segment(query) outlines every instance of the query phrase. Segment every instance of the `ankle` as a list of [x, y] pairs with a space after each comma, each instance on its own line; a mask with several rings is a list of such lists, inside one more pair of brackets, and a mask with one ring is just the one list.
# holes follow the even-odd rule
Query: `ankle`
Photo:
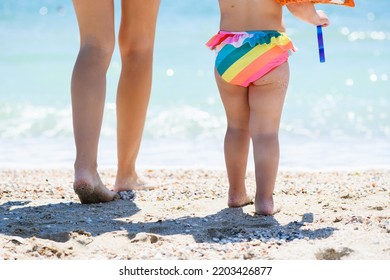
[[96, 162], [86, 162], [79, 160], [76, 159], [75, 163], [74, 164], [74, 170], [77, 172], [82, 172], [93, 173], [97, 172], [97, 170], [98, 166]]
[[117, 171], [117, 177], [118, 179], [129, 180], [135, 180], [139, 177], [134, 167], [130, 168], [125, 168], [127, 169], [121, 168], [119, 167]]
[[255, 209], [256, 213], [260, 214], [269, 215], [274, 212], [274, 203], [273, 196], [269, 197], [262, 197], [256, 196], [255, 201]]
[[91, 183], [94, 181], [98, 180], [99, 176], [97, 170], [97, 165], [91, 166], [84, 165], [75, 163], [74, 166], [74, 174], [75, 182], [78, 181], [85, 181]]

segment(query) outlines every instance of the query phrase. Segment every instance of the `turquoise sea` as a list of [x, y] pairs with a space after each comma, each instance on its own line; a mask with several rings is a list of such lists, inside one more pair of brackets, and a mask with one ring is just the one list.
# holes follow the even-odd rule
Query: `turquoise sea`
[[[327, 63], [319, 63], [317, 48], [316, 29], [294, 18], [285, 9], [285, 18], [288, 33], [299, 50], [290, 59], [292, 75], [281, 126], [281, 169], [321, 170], [383, 168], [390, 168], [390, 0], [356, 0], [356, 8], [319, 5], [330, 17], [332, 25], [323, 30]], [[70, 79], [79, 44], [78, 28], [71, 0], [0, 0], [0, 168], [72, 168], [75, 152], [72, 131], [70, 96]], [[213, 76], [214, 54], [205, 47], [205, 42], [218, 31], [219, 17], [217, 0], [162, 0], [157, 31], [152, 96], [138, 163], [140, 168], [178, 167], [224, 169], [223, 143], [226, 121]], [[116, 141], [115, 102], [116, 86], [121, 66], [118, 51], [116, 51], [108, 75], [107, 100], [99, 156], [99, 164], [101, 168], [116, 167]], [[118, 27], [120, 12], [119, 1], [115, 1]], [[249, 167], [254, 167], [250, 156]]]

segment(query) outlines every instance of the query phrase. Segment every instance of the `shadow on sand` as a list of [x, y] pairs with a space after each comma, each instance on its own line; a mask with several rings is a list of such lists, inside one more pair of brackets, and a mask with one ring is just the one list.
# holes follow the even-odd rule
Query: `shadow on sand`
[[34, 237], [52, 240], [56, 242], [67, 242], [74, 233], [83, 234], [94, 237], [105, 233], [124, 230], [128, 232], [129, 241], [134, 239], [138, 233], [145, 233], [163, 236], [182, 234], [193, 236], [195, 241], [199, 243], [231, 243], [255, 240], [266, 242], [271, 240], [288, 242], [298, 239], [322, 239], [331, 236], [336, 229], [331, 227], [326, 227], [315, 230], [301, 229], [305, 224], [313, 222], [313, 213], [305, 213], [299, 221], [295, 220], [282, 226], [273, 216], [260, 216], [247, 214], [240, 208], [226, 208], [214, 214], [203, 217], [191, 217], [187, 216], [174, 219], [159, 220], [155, 222], [132, 222], [132, 216], [140, 211], [134, 202], [120, 200], [108, 203], [84, 205], [77, 203], [61, 203], [36, 206], [29, 206], [30, 201], [18, 201], [6, 202], [0, 206], [0, 233], [9, 236], [18, 236], [24, 238]]

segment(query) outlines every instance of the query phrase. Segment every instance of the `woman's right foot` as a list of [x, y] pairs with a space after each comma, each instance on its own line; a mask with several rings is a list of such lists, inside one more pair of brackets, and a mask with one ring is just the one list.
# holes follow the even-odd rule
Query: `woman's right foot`
[[281, 208], [275, 208], [273, 198], [269, 199], [256, 199], [255, 202], [255, 210], [256, 214], [264, 216], [271, 216], [281, 211]]
[[158, 181], [154, 180], [150, 180], [145, 178], [139, 177], [136, 173], [135, 175], [122, 178], [117, 178], [115, 184], [114, 190], [118, 192], [129, 191], [149, 190], [153, 190], [157, 188], [159, 188], [163, 185]]

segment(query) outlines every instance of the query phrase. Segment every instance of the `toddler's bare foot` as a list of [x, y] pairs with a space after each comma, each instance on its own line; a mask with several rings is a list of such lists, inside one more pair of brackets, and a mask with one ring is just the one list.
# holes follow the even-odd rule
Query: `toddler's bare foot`
[[281, 209], [280, 207], [276, 208], [274, 207], [274, 203], [272, 198], [269, 200], [264, 200], [256, 199], [255, 202], [255, 210], [256, 214], [260, 215], [267, 216], [273, 215], [281, 211]]
[[245, 192], [241, 194], [231, 194], [229, 193], [228, 203], [228, 207], [233, 208], [242, 207], [251, 204], [253, 204], [253, 197], [250, 196], [245, 193], [247, 192]]
[[114, 190], [117, 192], [135, 190], [152, 190], [161, 187], [161, 183], [143, 178], [140, 178], [137, 174], [137, 176], [121, 179], [116, 179]]
[[119, 199], [119, 195], [115, 192], [108, 189], [106, 187], [101, 181], [100, 178], [89, 180], [78, 178], [77, 180], [76, 178], [73, 187], [75, 192], [78, 196], [82, 204], [89, 204], [94, 203], [107, 202]]

